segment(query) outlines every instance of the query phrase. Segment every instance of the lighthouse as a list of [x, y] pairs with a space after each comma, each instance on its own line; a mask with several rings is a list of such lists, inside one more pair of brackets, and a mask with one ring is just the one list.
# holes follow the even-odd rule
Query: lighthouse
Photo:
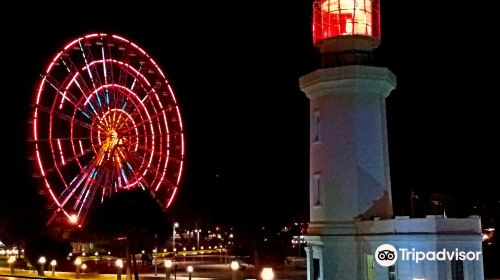
[[396, 77], [388, 68], [376, 66], [374, 62], [374, 50], [379, 46], [381, 33], [379, 0], [316, 0], [313, 4], [312, 40], [321, 57], [321, 67], [300, 78], [300, 88], [310, 100], [310, 175], [309, 185], [310, 221], [306, 237], [307, 245], [307, 280], [363, 279], [483, 279], [482, 258], [467, 260], [449, 258], [444, 260], [421, 259], [417, 262], [406, 257], [405, 252], [422, 252], [431, 256], [433, 251], [474, 252], [481, 252], [481, 227], [479, 217], [473, 216], [461, 219], [430, 215], [423, 218], [411, 218], [407, 216], [393, 216], [385, 100], [396, 86]]

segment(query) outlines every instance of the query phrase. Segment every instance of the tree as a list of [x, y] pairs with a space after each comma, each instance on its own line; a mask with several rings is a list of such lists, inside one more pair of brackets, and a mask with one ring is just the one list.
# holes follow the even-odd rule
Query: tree
[[37, 268], [39, 275], [43, 274], [38, 263], [39, 257], [44, 256], [48, 260], [56, 259], [57, 260], [64, 260], [68, 255], [72, 249], [70, 244], [64, 241], [54, 239], [45, 234], [37, 234], [29, 238], [26, 242], [25, 257], [28, 261], [32, 265]]
[[127, 248], [127, 265], [130, 265], [129, 257], [132, 257], [132, 263], [135, 279], [138, 279], [138, 273], [136, 265], [135, 254], [140, 252], [141, 248], [152, 248], [159, 242], [166, 239], [170, 231], [171, 226], [160, 206], [153, 198], [151, 194], [140, 188], [132, 190], [119, 192], [108, 198], [91, 213], [85, 231], [88, 235], [92, 235], [96, 238], [108, 240], [121, 238], [125, 240]]

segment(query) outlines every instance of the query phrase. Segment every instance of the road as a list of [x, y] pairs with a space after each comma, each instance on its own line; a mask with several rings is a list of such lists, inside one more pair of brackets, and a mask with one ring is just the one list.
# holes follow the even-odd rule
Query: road
[[[215, 279], [220, 280], [230, 280], [232, 273], [229, 265], [231, 258], [225, 258], [225, 256], [218, 256], [192, 257], [177, 257], [177, 279], [181, 280], [188, 279], [187, 266], [193, 266], [192, 280], [198, 279], [203, 280]], [[81, 272], [80, 278], [83, 280], [116, 280], [116, 268], [114, 265], [115, 259], [103, 259], [99, 260], [86, 260], [87, 272]], [[158, 259], [157, 274], [155, 278], [154, 271], [155, 271], [153, 263], [143, 263], [139, 261], [137, 265], [141, 280], [165, 280], [165, 268], [163, 265], [163, 259]], [[276, 280], [305, 280], [306, 276], [305, 265], [297, 266], [292, 264], [289, 266], [278, 269], [275, 269]], [[23, 270], [17, 268], [15, 277], [10, 277], [10, 270], [5, 267], [0, 267], [0, 280], [5, 279], [39, 279], [34, 271]], [[253, 265], [247, 264], [241, 261], [241, 273], [242, 279], [255, 279], [259, 273]], [[60, 271], [55, 271], [55, 278], [62, 279], [74, 279], [75, 275], [73, 268], [65, 270], [62, 264], [58, 267]], [[51, 271], [45, 270], [46, 277], [51, 277]], [[125, 280], [125, 274], [123, 270], [122, 280]], [[172, 268], [172, 280], [174, 274]]]

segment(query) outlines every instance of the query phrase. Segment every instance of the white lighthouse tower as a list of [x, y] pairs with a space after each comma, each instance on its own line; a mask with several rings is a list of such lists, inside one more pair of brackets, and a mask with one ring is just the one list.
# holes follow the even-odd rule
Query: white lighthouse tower
[[[379, 0], [315, 0], [313, 8], [313, 40], [321, 55], [322, 67], [300, 79], [301, 89], [310, 100], [310, 222], [307, 237], [307, 254], [308, 280], [365, 279], [483, 279], [482, 257], [477, 260], [459, 259], [432, 260], [432, 251], [481, 252], [481, 229], [479, 216], [462, 219], [446, 219], [442, 216], [429, 216], [425, 218], [411, 219], [407, 216], [393, 217], [386, 120], [385, 99], [396, 86], [396, 77], [388, 68], [372, 66], [373, 50], [379, 46], [380, 32]], [[383, 244], [393, 245], [400, 257], [393, 265], [380, 265], [377, 261], [376, 249]], [[405, 251], [429, 253], [430, 257], [417, 262], [403, 255]]]

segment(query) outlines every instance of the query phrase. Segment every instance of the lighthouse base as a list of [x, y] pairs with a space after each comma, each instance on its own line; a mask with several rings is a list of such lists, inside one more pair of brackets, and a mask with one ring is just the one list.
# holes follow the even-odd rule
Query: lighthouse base
[[[482, 235], [480, 220], [479, 216], [471, 216], [467, 218], [446, 218], [442, 216], [429, 215], [425, 218], [410, 218], [406, 216], [385, 220], [369, 220], [345, 222], [311, 223], [309, 235], [305, 236], [307, 243], [307, 280], [334, 280], [341, 279], [379, 280], [406, 279], [414, 280], [433, 279], [448, 279], [452, 280], [465, 279], [483, 280]], [[397, 259], [393, 265], [386, 266], [388, 259], [387, 254], [378, 254], [377, 248], [383, 244], [390, 244], [396, 248]]]

